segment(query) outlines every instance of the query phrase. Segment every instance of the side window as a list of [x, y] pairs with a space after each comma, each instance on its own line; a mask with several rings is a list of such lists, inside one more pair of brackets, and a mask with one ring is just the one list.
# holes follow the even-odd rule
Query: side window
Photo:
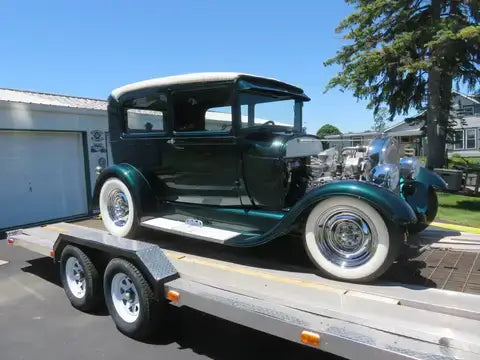
[[196, 132], [202, 133], [209, 132], [230, 132], [232, 128], [232, 103], [231, 89], [227, 87], [219, 87], [215, 88], [211, 88], [194, 91], [179, 91], [173, 94], [174, 118], [174, 129], [176, 133], [189, 132], [187, 133]]
[[167, 96], [164, 94], [157, 94], [159, 93], [133, 99], [125, 104], [125, 128], [128, 133], [143, 133], [162, 132], [165, 130], [165, 126], [167, 111]]
[[205, 131], [230, 131], [232, 127], [232, 106], [224, 106], [222, 107], [214, 107], [207, 110], [205, 117]]
[[164, 122], [165, 120], [164, 111], [147, 110], [137, 109], [128, 109], [126, 114], [127, 118], [127, 128], [129, 132], [160, 132], [164, 131]]

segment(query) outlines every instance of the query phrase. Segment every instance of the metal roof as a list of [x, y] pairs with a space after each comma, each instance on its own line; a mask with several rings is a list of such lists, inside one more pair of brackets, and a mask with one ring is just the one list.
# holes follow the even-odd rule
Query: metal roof
[[118, 100], [120, 97], [129, 92], [147, 88], [153, 88], [166, 87], [183, 84], [189, 84], [207, 82], [229, 81], [233, 81], [241, 77], [246, 77], [276, 82], [282, 85], [296, 88], [301, 91], [301, 89], [297, 87], [281, 81], [271, 78], [243, 73], [231, 72], [204, 72], [202, 73], [194, 73], [156, 78], [128, 84], [118, 88], [112, 91], [111, 95], [114, 99]]
[[64, 95], [39, 92], [0, 88], [0, 101], [21, 103], [54, 106], [83, 109], [99, 110], [106, 111], [107, 109], [107, 101], [105, 100], [96, 99]]

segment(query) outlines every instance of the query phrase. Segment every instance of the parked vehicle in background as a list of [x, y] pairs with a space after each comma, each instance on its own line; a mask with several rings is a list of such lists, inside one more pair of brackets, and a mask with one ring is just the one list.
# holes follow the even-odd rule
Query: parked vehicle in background
[[[305, 134], [302, 127], [302, 105], [309, 100], [302, 89], [274, 79], [238, 73], [201, 73], [154, 79], [128, 85], [113, 91], [109, 99], [108, 112], [112, 154], [115, 165], [104, 170], [98, 177], [93, 197], [99, 206], [105, 227], [114, 235], [133, 238], [143, 226], [231, 246], [258, 246], [291, 232], [301, 233], [307, 254], [323, 274], [336, 279], [358, 282], [371, 281], [384, 273], [401, 252], [406, 238], [407, 228], [418, 221], [413, 208], [395, 190], [399, 171], [376, 175], [384, 184], [347, 180], [315, 186], [311, 174], [311, 158], [322, 151], [322, 143], [318, 137]], [[229, 121], [220, 128], [211, 126], [206, 120], [206, 113], [223, 113]], [[372, 168], [386, 170], [390, 155], [385, 153]]]
[[312, 164], [314, 176], [314, 181], [318, 186], [336, 180], [360, 180], [374, 183], [389, 189], [405, 199], [415, 212], [418, 220], [408, 226], [409, 233], [413, 234], [424, 230], [435, 218], [438, 208], [436, 190], [445, 190], [447, 184], [439, 175], [425, 168], [423, 163], [415, 157], [399, 157], [398, 143], [394, 137], [382, 136], [371, 140], [368, 145], [347, 147], [341, 149], [331, 148], [322, 152]]

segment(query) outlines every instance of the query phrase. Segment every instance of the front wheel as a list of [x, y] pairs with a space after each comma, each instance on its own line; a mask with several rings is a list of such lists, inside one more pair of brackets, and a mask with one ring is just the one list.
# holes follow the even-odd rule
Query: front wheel
[[397, 229], [389, 228], [384, 220], [377, 210], [364, 201], [353, 198], [339, 196], [322, 201], [314, 207], [308, 217], [305, 228], [305, 235], [304, 242], [307, 253], [314, 264], [322, 273], [328, 277], [344, 281], [361, 282], [370, 282], [382, 275], [390, 266], [397, 256], [400, 246], [402, 232]]

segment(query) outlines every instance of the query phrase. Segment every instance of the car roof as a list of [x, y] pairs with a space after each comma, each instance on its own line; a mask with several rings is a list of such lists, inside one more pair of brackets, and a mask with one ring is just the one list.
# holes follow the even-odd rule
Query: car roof
[[111, 96], [114, 99], [118, 101], [122, 96], [135, 91], [147, 89], [164, 88], [177, 85], [185, 85], [192, 84], [228, 81], [232, 82], [240, 78], [246, 78], [250, 79], [270, 82], [282, 87], [290, 88], [296, 92], [303, 94], [303, 90], [297, 87], [287, 83], [271, 78], [242, 73], [232, 72], [204, 72], [200, 73], [194, 73], [156, 78], [128, 84], [118, 88], [112, 91]]

